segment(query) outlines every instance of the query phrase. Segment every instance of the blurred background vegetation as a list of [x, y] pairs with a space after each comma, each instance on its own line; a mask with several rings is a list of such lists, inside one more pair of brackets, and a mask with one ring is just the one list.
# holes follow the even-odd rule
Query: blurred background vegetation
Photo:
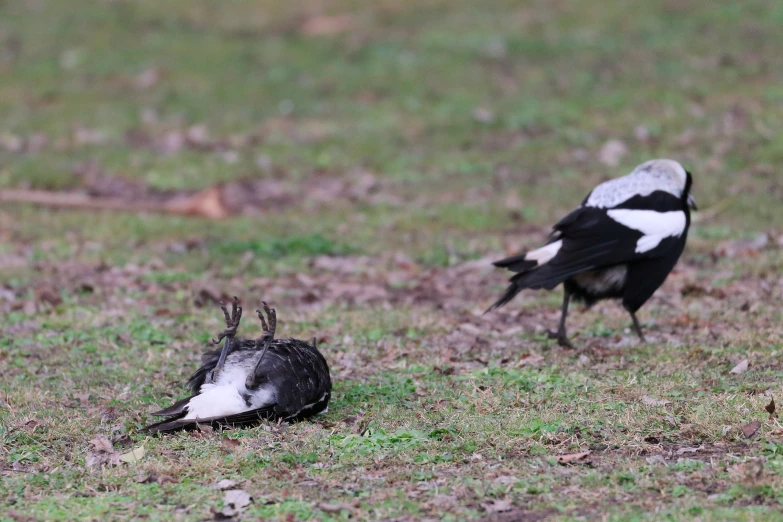
[[[3, 1], [0, 25], [0, 110], [4, 116], [0, 144], [0, 186], [51, 189], [85, 189], [84, 170], [131, 178], [153, 189], [202, 189], [215, 183], [248, 178], [284, 178], [298, 184], [288, 203], [258, 219], [245, 220], [240, 227], [201, 223], [195, 226], [208, 235], [268, 239], [284, 226], [288, 234], [320, 234], [333, 238], [349, 236], [354, 247], [371, 252], [402, 247], [424, 254], [447, 233], [457, 243], [475, 238], [469, 249], [498, 248], [488, 233], [514, 229], [511, 217], [544, 226], [582, 198], [596, 182], [625, 173], [641, 161], [658, 156], [677, 158], [695, 174], [697, 199], [704, 208], [735, 195], [730, 208], [701, 233], [717, 235], [754, 232], [780, 223], [783, 108], [782, 6], [775, 2], [612, 2], [589, 6], [579, 2], [400, 2], [144, 1]], [[99, 224], [83, 213], [59, 213], [16, 207], [3, 223], [24, 239], [41, 239], [77, 230], [114, 248], [131, 239], [160, 239], [181, 234], [192, 225], [168, 218], [102, 214]], [[316, 208], [308, 207], [313, 181], [365, 171], [387, 197], [346, 202], [337, 197]]]

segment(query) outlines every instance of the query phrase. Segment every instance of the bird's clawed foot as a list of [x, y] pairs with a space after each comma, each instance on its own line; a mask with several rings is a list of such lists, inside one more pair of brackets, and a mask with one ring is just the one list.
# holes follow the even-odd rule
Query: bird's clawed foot
[[644, 335], [640, 324], [634, 312], [629, 310], [632, 320], [633, 324], [633, 328], [642, 343], [647, 343], [646, 339]]
[[268, 320], [268, 324], [263, 315], [261, 310], [255, 310], [262, 324], [263, 334], [256, 342], [257, 347], [267, 342], [271, 342], [273, 340], [276, 329], [277, 318], [275, 309], [269, 307], [266, 302], [262, 302], [264, 311], [267, 315]]
[[562, 347], [570, 349], [574, 349], [574, 347], [569, 340], [565, 332], [563, 331], [554, 332], [548, 329], [547, 333], [548, 339], [552, 339], [557, 340], [557, 344]]
[[249, 389], [256, 389], [262, 376], [261, 368], [264, 357], [271, 344], [273, 343], [277, 320], [275, 309], [269, 307], [266, 302], [262, 302], [264, 311], [267, 316], [266, 320], [261, 310], [255, 310], [262, 324], [263, 335], [256, 340], [255, 345], [255, 349], [261, 352], [253, 372], [246, 378], [246, 387]]
[[224, 302], [220, 302], [220, 307], [224, 314], [226, 325], [226, 329], [220, 333], [217, 340], [211, 341], [215, 344], [219, 344], [225, 337], [232, 338], [236, 335], [237, 330], [242, 314], [242, 308], [239, 304], [237, 297], [233, 297], [232, 308], [231, 314], [230, 315]]
[[647, 341], [641, 329], [642, 328], [635, 328], [635, 331], [639, 338], [641, 343], [645, 344], [648, 342]]

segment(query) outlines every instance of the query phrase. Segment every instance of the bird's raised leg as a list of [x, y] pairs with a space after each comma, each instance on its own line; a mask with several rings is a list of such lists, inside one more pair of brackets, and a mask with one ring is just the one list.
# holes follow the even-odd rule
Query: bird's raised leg
[[548, 331], [548, 338], [557, 340], [559, 345], [566, 348], [573, 349], [574, 347], [567, 338], [566, 329], [566, 322], [570, 297], [570, 292], [564, 288], [564, 295], [561, 313], [561, 317], [557, 332]]
[[634, 311], [628, 310], [633, 322], [633, 327], [636, 333], [640, 339], [643, 344], [647, 342], [643, 333], [639, 322], [636, 316]]
[[217, 340], [213, 340], [213, 344], [218, 344], [225, 338], [225, 342], [221, 350], [219, 358], [215, 367], [206, 377], [206, 382], [209, 383], [213, 382], [213, 377], [221, 371], [225, 363], [226, 358], [231, 351], [233, 343], [242, 314], [242, 307], [239, 305], [237, 297], [233, 297], [232, 310], [230, 315], [224, 302], [220, 302], [220, 307], [224, 314], [226, 325], [226, 329], [220, 333]]
[[273, 341], [277, 322], [275, 309], [269, 307], [266, 302], [262, 302], [264, 312], [266, 312], [268, 319], [268, 325], [260, 309], [256, 311], [262, 324], [263, 335], [256, 340], [255, 349], [261, 351], [261, 354], [252, 373], [246, 378], [246, 387], [250, 389], [257, 387], [257, 375], [266, 352]]

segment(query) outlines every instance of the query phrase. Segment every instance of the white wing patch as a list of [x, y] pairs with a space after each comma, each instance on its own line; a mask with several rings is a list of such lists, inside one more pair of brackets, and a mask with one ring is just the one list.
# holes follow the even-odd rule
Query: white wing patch
[[658, 212], [649, 210], [615, 209], [607, 211], [607, 215], [617, 222], [627, 227], [638, 231], [644, 234], [637, 242], [635, 253], [644, 253], [656, 248], [664, 238], [681, 236], [686, 228], [686, 217], [683, 211]]
[[553, 259], [557, 254], [562, 246], [562, 240], [558, 240], [538, 249], [528, 252], [525, 256], [525, 260], [536, 261], [538, 266], [545, 264]]

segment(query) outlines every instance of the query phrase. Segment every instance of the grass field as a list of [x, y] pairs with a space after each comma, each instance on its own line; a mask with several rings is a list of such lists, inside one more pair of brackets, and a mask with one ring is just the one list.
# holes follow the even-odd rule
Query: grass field
[[[222, 517], [225, 493], [214, 486], [226, 478], [253, 497], [236, 519], [323, 520], [780, 520], [783, 503], [783, 424], [764, 407], [783, 398], [783, 174], [783, 4], [772, 0], [740, 2], [652, 1], [407, 1], [5, 0], [0, 2], [0, 188], [82, 191], [146, 200], [219, 186], [234, 187], [233, 218], [216, 220], [151, 213], [66, 211], [4, 202], [0, 208], [0, 520], [205, 520]], [[700, 214], [677, 269], [639, 314], [650, 342], [638, 344], [622, 308], [611, 302], [571, 314], [569, 326], [577, 351], [563, 350], [545, 338], [559, 316], [560, 293], [527, 292], [498, 312], [481, 316], [507, 280], [489, 261], [543, 242], [549, 227], [596, 185], [652, 157], [672, 157], [693, 171]], [[223, 323], [215, 300], [233, 294], [251, 311], [265, 298], [280, 314], [279, 336], [318, 337], [336, 383], [328, 414], [300, 424], [150, 437], [137, 433], [155, 410], [185, 395], [184, 382]], [[144, 456], [136, 463], [95, 462], [102, 434], [119, 454], [144, 446]], [[261, 328], [248, 313], [241, 331], [255, 337]], [[260, 188], [256, 200], [242, 201], [244, 182]]]

